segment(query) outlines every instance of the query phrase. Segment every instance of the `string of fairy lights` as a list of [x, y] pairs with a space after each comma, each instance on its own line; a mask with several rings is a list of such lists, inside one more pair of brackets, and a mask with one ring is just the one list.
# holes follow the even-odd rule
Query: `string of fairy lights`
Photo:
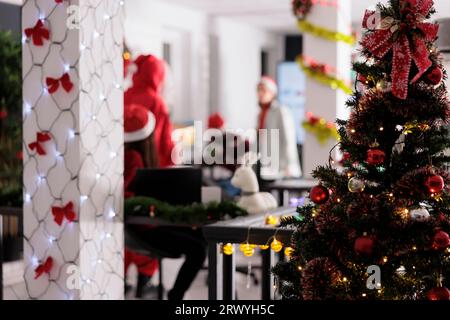
[[[254, 244], [250, 243], [250, 236], [253, 225], [249, 225], [247, 232], [247, 237], [245, 241], [239, 244], [239, 249], [242, 254], [247, 257], [251, 257], [255, 254], [255, 249], [258, 248], [261, 250], [266, 250], [270, 249], [277, 253], [281, 252], [285, 248], [284, 252], [285, 256], [290, 257], [293, 252], [293, 248], [284, 245], [277, 237], [279, 230], [280, 229], [276, 228], [273, 236], [269, 238], [265, 244], [259, 245]], [[234, 244], [230, 243], [224, 243], [221, 247], [222, 254], [227, 255], [233, 255], [235, 251]], [[276, 227], [279, 223], [279, 218], [270, 214], [265, 217], [265, 225], [272, 226]]]

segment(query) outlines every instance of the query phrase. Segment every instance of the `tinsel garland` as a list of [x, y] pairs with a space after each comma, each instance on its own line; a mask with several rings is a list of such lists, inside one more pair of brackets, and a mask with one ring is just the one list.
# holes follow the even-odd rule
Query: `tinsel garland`
[[341, 275], [335, 263], [330, 258], [324, 257], [319, 257], [308, 262], [302, 275], [303, 297], [304, 300], [326, 300], [335, 298], [332, 287], [336, 285], [339, 282]]
[[348, 94], [352, 94], [352, 89], [342, 80], [335, 77], [331, 75], [318, 70], [317, 68], [313, 68], [306, 64], [302, 56], [299, 56], [297, 59], [298, 64], [300, 65], [303, 71], [308, 77], [312, 78], [317, 81], [334, 89], [339, 89]]
[[233, 202], [229, 201], [225, 201], [218, 203], [203, 204], [197, 203], [187, 206], [176, 206], [148, 197], [134, 197], [125, 200], [125, 216], [143, 216], [152, 217], [174, 223], [199, 224], [203, 224], [210, 223], [228, 218], [232, 218], [249, 215], [244, 209], [239, 207]]
[[330, 122], [327, 122], [324, 118], [320, 118], [316, 117], [309, 113], [307, 115], [308, 119], [303, 122], [302, 125], [304, 129], [316, 137], [316, 138], [321, 145], [325, 145], [330, 140], [339, 140], [339, 135], [336, 128], [334, 124]]
[[353, 35], [349, 35], [339, 32], [333, 31], [329, 29], [316, 25], [306, 20], [298, 20], [298, 27], [300, 31], [311, 34], [318, 37], [331, 41], [342, 42], [346, 43], [350, 45], [354, 45], [356, 41], [355, 37]]

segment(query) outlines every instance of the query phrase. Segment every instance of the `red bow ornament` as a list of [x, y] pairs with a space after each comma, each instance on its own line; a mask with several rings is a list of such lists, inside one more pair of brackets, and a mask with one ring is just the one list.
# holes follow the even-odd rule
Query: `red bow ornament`
[[414, 84], [432, 65], [427, 47], [427, 42], [431, 42], [436, 39], [439, 27], [437, 24], [424, 22], [425, 18], [428, 14], [433, 5], [433, 0], [400, 0], [401, 8], [400, 13], [401, 19], [397, 20], [392, 17], [386, 17], [379, 22], [373, 29], [368, 26], [368, 22], [376, 13], [372, 11], [366, 11], [362, 26], [373, 31], [364, 37], [361, 43], [363, 47], [370, 51], [374, 56], [381, 59], [391, 50], [393, 50], [393, 59], [391, 75], [392, 81], [392, 94], [401, 99], [407, 99], [409, 77], [411, 65], [413, 60], [419, 71], [410, 82]]
[[48, 91], [51, 95], [59, 89], [60, 82], [63, 88], [66, 92], [70, 92], [73, 88], [73, 84], [68, 73], [64, 73], [62, 77], [58, 79], [49, 77], [46, 78], [46, 83], [48, 90]]
[[42, 21], [43, 20], [38, 20], [38, 21], [34, 27], [25, 29], [25, 34], [29, 39], [31, 36], [34, 45], [39, 46], [43, 46], [44, 42], [44, 39], [49, 40], [50, 36], [50, 32], [49, 31], [44, 25]]
[[76, 215], [74, 211], [74, 206], [72, 202], [69, 202], [66, 206], [62, 207], [52, 207], [52, 213], [54, 217], [54, 220], [60, 227], [65, 217], [69, 222], [73, 222], [76, 218]]
[[47, 133], [43, 133], [39, 132], [37, 135], [36, 141], [31, 143], [28, 145], [31, 150], [36, 150], [38, 155], [42, 156], [47, 154], [46, 153], [46, 152], [42, 145], [42, 143], [44, 143], [52, 139], [51, 138]]
[[52, 257], [48, 257], [44, 263], [39, 265], [34, 271], [35, 271], [35, 275], [34, 279], [35, 279], [39, 278], [42, 274], [46, 273], [49, 274], [53, 266], [53, 259]]

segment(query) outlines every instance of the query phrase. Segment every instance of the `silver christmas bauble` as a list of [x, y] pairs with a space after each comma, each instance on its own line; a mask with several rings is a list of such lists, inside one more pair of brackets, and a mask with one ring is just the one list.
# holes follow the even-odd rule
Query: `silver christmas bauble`
[[423, 208], [420, 208], [416, 209], [410, 210], [410, 217], [412, 220], [422, 222], [427, 220], [430, 216], [430, 215], [427, 209]]

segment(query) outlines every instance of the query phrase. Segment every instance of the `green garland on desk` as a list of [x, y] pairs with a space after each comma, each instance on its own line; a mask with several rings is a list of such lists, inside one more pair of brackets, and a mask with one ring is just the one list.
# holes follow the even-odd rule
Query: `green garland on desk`
[[225, 201], [218, 203], [213, 202], [208, 204], [195, 203], [188, 206], [171, 205], [167, 203], [148, 197], [133, 197], [125, 200], [125, 216], [143, 216], [150, 217], [150, 212], [153, 207], [154, 217], [160, 219], [173, 223], [202, 224], [210, 223], [228, 218], [233, 218], [248, 215], [247, 211], [239, 207], [233, 201]]

